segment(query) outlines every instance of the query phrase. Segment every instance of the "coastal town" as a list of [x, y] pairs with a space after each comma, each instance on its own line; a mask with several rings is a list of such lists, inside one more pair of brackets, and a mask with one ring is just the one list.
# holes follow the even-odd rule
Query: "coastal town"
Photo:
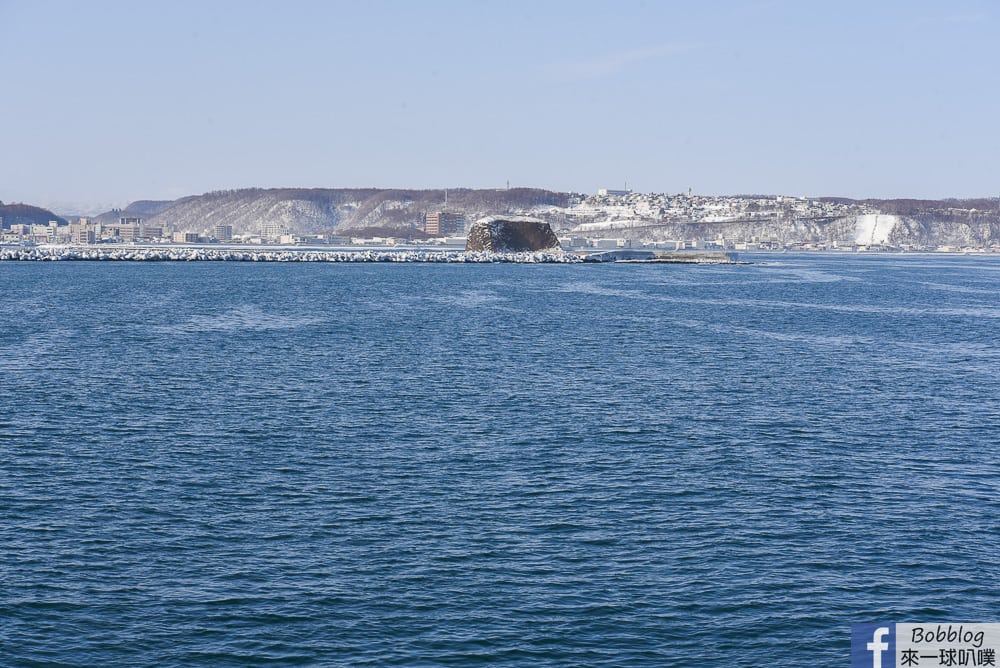
[[[593, 195], [569, 194], [557, 203], [534, 203], [514, 209], [508, 206], [507, 213], [533, 216], [550, 223], [565, 250], [659, 249], [672, 251], [695, 250], [743, 251], [942, 252], [1000, 253], [1000, 235], [994, 235], [1000, 202], [991, 210], [966, 206], [938, 206], [931, 211], [888, 211], [874, 203], [832, 198], [748, 195], [729, 196], [632, 192], [627, 190], [600, 189]], [[213, 211], [207, 212], [201, 226], [170, 219], [170, 208], [147, 217], [125, 208], [93, 217], [82, 216], [39, 222], [0, 217], [0, 243], [7, 245], [233, 245], [295, 247], [420, 247], [463, 248], [470, 227], [485, 211], [448, 203], [446, 191], [443, 203], [420, 210], [406, 202], [384, 201], [363, 219], [371, 226], [346, 229], [341, 225], [327, 225], [325, 229], [304, 230], [293, 218], [261, 215], [254, 218], [212, 224]], [[394, 227], [381, 224], [379, 216], [397, 214]]]

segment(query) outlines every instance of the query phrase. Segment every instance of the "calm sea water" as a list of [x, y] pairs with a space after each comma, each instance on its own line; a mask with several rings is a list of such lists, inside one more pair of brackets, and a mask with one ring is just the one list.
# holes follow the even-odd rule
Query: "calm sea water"
[[840, 666], [848, 664], [851, 621], [1000, 621], [1000, 260], [986, 258], [773, 256], [749, 266], [529, 266], [50, 263], [0, 264], [0, 664], [5, 666], [468, 665], [511, 666]]

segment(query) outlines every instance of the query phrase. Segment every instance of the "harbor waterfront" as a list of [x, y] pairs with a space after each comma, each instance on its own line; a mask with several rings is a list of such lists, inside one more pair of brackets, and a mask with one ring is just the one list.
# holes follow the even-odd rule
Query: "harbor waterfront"
[[1000, 568], [1000, 391], [1000, 263], [990, 255], [754, 255], [752, 264], [309, 262], [0, 262], [0, 665], [149, 666], [321, 665], [326, 666], [843, 666], [849, 662], [851, 623], [871, 620], [996, 622]]
[[264, 249], [244, 246], [208, 246], [109, 245], [97, 248], [92, 246], [55, 244], [42, 246], [0, 245], [0, 261], [121, 261], [144, 262], [177, 261], [280, 262], [349, 262], [490, 263], [514, 263], [518, 264], [547, 263], [609, 262], [620, 261], [678, 263], [706, 263], [725, 264], [737, 261], [734, 253], [707, 251], [684, 251], [678, 252], [626, 250], [613, 251], [564, 252], [560, 250], [507, 252], [462, 251], [458, 249], [439, 250], [417, 247], [367, 249], [355, 247], [337, 249], [293, 248]]

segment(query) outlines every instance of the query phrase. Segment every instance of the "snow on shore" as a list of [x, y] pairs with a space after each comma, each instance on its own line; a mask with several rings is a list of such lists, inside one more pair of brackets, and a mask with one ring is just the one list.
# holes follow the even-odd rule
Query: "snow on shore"
[[249, 262], [393, 262], [454, 263], [565, 263], [582, 262], [581, 258], [573, 254], [539, 252], [501, 253], [412, 250], [258, 250], [203, 248], [178, 248], [122, 247], [102, 248], [90, 246], [44, 246], [34, 247], [8, 246], [0, 248], [0, 261], [226, 261]]

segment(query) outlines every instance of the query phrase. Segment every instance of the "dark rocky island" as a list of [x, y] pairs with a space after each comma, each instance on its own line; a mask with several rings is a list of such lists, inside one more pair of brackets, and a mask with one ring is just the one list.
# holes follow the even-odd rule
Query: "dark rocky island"
[[558, 239], [548, 223], [536, 218], [525, 216], [489, 216], [475, 222], [467, 235], [466, 252], [512, 253], [523, 252], [560, 251], [561, 247]]

